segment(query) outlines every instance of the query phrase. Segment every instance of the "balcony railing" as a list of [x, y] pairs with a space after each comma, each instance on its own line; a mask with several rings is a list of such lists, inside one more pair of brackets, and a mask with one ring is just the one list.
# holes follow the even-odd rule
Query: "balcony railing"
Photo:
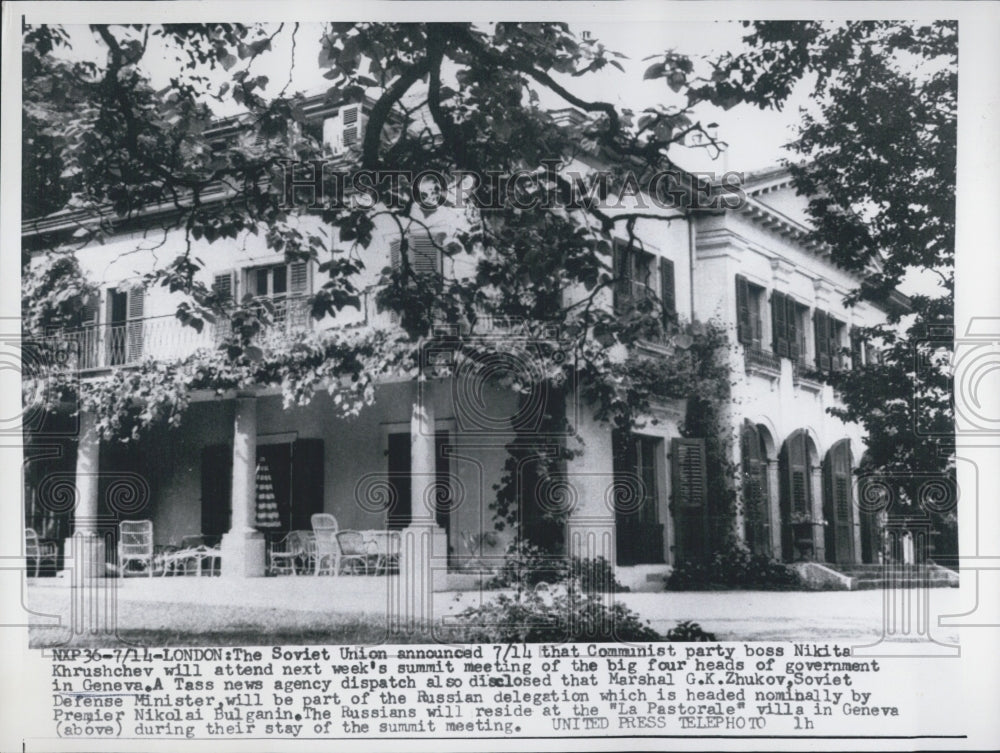
[[781, 369], [780, 357], [775, 354], [765, 350], [747, 345], [744, 349], [745, 365], [747, 373], [759, 373], [769, 376], [776, 376], [780, 375]]
[[[131, 366], [149, 358], [167, 361], [181, 359], [200, 349], [213, 349], [218, 347], [230, 334], [230, 322], [226, 320], [213, 324], [206, 321], [200, 332], [171, 315], [165, 315], [112, 324], [93, 325], [71, 330], [61, 330], [44, 339], [45, 349], [54, 357], [50, 360], [61, 369], [84, 372]], [[272, 322], [254, 339], [254, 343], [265, 347], [276, 345], [293, 333], [307, 330], [311, 324], [310, 311], [305, 297], [272, 300]]]

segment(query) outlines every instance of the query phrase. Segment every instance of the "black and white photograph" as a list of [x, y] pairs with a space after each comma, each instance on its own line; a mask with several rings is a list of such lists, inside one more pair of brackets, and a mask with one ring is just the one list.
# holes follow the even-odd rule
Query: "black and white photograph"
[[1000, 435], [1000, 234], [990, 185], [999, 167], [1000, 11], [988, 3], [761, 4], [693, 3], [362, 3], [296, 4], [15, 2], [4, 4], [2, 288], [4, 537], [4, 750], [157, 750], [269, 743], [318, 749], [373, 740], [403, 750], [441, 738], [462, 749], [552, 745], [627, 747], [990, 749], [1000, 743], [996, 709], [1000, 517], [995, 506]]

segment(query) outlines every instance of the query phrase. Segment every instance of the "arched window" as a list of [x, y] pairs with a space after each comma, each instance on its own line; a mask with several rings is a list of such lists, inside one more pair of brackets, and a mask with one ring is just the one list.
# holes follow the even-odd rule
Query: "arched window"
[[782, 546], [782, 558], [786, 561], [793, 561], [798, 556], [810, 559], [815, 548], [814, 533], [808, 527], [813, 524], [813, 498], [811, 480], [811, 469], [818, 462], [816, 448], [806, 431], [800, 429], [792, 433], [784, 442], [779, 457], [780, 489], [779, 507], [782, 524], [781, 538]]

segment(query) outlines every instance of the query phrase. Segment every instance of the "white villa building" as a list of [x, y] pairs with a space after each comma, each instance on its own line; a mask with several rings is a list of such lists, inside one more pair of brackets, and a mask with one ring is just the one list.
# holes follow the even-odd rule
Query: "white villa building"
[[[120, 520], [150, 520], [156, 545], [176, 544], [191, 535], [220, 548], [222, 576], [255, 577], [267, 573], [266, 537], [255, 527], [257, 473], [263, 461], [269, 471], [280, 523], [270, 535], [308, 529], [313, 513], [331, 513], [342, 530], [396, 529], [410, 534], [403, 547], [434, 571], [434, 587], [443, 588], [463, 555], [502, 556], [508, 535], [483, 536], [495, 529], [490, 505], [502, 473], [517, 400], [485, 381], [469, 385], [461, 375], [446, 380], [388, 380], [377, 387], [375, 403], [353, 418], [339, 418], [329, 394], [320, 391], [307, 406], [284, 407], [278, 387], [194, 395], [178, 426], [131, 444], [100, 442], [87, 413], [48, 415], [40, 426], [64, 450], [58, 457], [26, 463], [25, 493], [29, 524], [43, 537], [60, 543], [73, 533], [94, 538], [97, 567], [112, 559]], [[828, 415], [838, 395], [813, 372], [851, 367], [851, 359], [875, 358], [875, 352], [852, 340], [852, 329], [884, 321], [885, 312], [867, 302], [848, 309], [842, 299], [861, 280], [833, 264], [824, 250], [806, 243], [805, 199], [796, 195], [786, 170], [777, 169], [746, 176], [746, 201], [739, 208], [674, 213], [670, 222], [642, 221], [635, 227], [645, 249], [622, 261], [634, 279], [674, 305], [679, 321], [721, 322], [730, 334], [733, 399], [729, 418], [735, 456], [744, 478], [734, 534], [752, 550], [785, 561], [808, 559], [830, 566], [879, 562], [877, 526], [855, 504], [853, 471], [865, 452], [861, 431]], [[580, 405], [567, 410], [585, 442], [585, 451], [564, 467], [573, 502], [565, 533], [568, 552], [608, 558], [625, 584], [640, 586], [662, 576], [683, 557], [698, 557], [720, 542], [707, 541], [712, 500], [707, 499], [703, 440], [681, 437], [684, 404], [663, 404], [631, 439], [626, 459], [614, 459], [611, 430]], [[141, 278], [183, 248], [183, 231], [149, 231], [156, 217], [141, 223], [120, 223], [112, 239], [77, 251], [80, 265], [101, 290], [76, 338], [80, 380], [97, 379], [146, 359], [177, 359], [218, 342], [219, 331], [209, 324], [199, 334], [174, 316], [180, 298], [163, 287], [143, 288]], [[202, 281], [239, 299], [248, 294], [272, 299], [279, 314], [269, 337], [282, 337], [306, 328], [394, 326], [393, 318], [376, 310], [373, 292], [380, 268], [396, 263], [392, 235], [385, 226], [365, 253], [365, 271], [355, 285], [365, 293], [362, 310], [346, 309], [335, 319], [312, 320], [303, 304], [322, 277], [309, 263], [289, 263], [254, 234], [229, 242], [193, 241], [192, 255], [203, 260]], [[78, 220], [68, 211], [22, 225], [25, 249], [39, 249]], [[624, 471], [642, 479], [643, 499], [627, 511], [615, 509], [609, 489]], [[45, 510], [46, 479], [55, 475], [76, 484], [75, 505], [56, 514]], [[416, 242], [414, 258], [445, 275], [461, 275], [469, 256], [451, 258]], [[348, 105], [322, 112], [330, 133], [343, 126]], [[429, 219], [430, 225], [452, 221], [444, 210]], [[120, 484], [124, 479], [135, 491], [122, 501]]]

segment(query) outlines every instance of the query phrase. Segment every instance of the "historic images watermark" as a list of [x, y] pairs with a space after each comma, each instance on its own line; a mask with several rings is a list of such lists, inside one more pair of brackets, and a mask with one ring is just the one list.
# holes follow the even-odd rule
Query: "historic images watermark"
[[631, 171], [595, 171], [561, 170], [561, 160], [543, 160], [538, 168], [509, 171], [493, 170], [481, 172], [457, 170], [446, 173], [431, 168], [417, 172], [404, 170], [342, 170], [339, 163], [320, 160], [282, 162], [282, 193], [286, 206], [369, 209], [381, 203], [392, 211], [416, 205], [429, 211], [445, 205], [482, 210], [510, 208], [524, 211], [556, 208], [617, 210], [690, 209], [738, 209], [746, 204], [743, 172], [689, 172], [676, 169], [661, 170], [644, 174]]

